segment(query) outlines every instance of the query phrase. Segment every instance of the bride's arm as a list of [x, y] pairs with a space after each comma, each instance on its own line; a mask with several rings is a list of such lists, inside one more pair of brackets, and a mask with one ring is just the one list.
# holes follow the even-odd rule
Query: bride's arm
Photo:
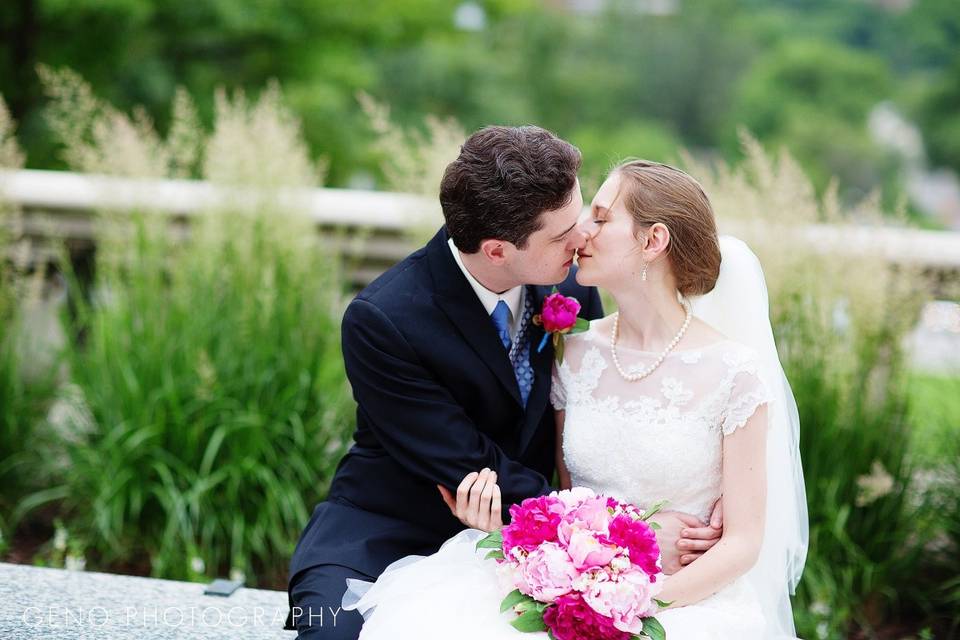
[[690, 605], [712, 595], [748, 571], [756, 562], [761, 546], [765, 522], [766, 488], [766, 442], [767, 406], [762, 404], [744, 426], [723, 438], [722, 491], [724, 503], [724, 529], [720, 541], [695, 562], [683, 568], [668, 579], [658, 599], [672, 603], [671, 607]]
[[562, 444], [563, 440], [563, 433], [565, 414], [565, 410], [557, 410], [553, 413], [555, 414], [556, 434], [555, 461], [561, 490], [570, 489], [572, 485], [570, 477], [564, 461]]

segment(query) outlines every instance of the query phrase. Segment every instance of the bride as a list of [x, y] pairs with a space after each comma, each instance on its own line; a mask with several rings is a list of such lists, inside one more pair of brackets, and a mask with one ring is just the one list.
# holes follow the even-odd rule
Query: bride
[[[798, 449], [798, 420], [795, 402], [780, 365], [768, 317], [767, 291], [758, 260], [745, 244], [731, 237], [718, 238], [710, 201], [693, 177], [664, 164], [635, 160], [615, 167], [592, 201], [590, 218], [582, 221], [591, 236], [578, 258], [580, 284], [603, 287], [615, 298], [619, 312], [591, 323], [587, 331], [567, 336], [563, 363], [554, 366], [551, 396], [557, 423], [557, 464], [562, 489], [583, 486], [644, 508], [665, 499], [670, 508], [709, 519], [712, 505], [723, 495], [723, 532], [721, 540], [698, 560], [666, 577], [658, 599], [671, 603], [656, 614], [670, 640], [769, 638], [796, 638], [789, 597], [801, 575], [807, 548], [806, 502]], [[466, 476], [456, 499], [445, 495], [448, 505], [467, 527], [430, 556], [408, 556], [390, 565], [374, 584], [349, 579], [343, 608], [356, 609], [366, 618], [360, 639], [402, 638], [547, 638], [546, 631], [522, 635], [509, 624], [513, 611], [499, 612], [500, 601], [513, 587], [498, 580], [495, 561], [483, 559], [487, 550], [473, 548], [486, 531], [501, 527], [499, 492], [494, 475], [486, 470]]]

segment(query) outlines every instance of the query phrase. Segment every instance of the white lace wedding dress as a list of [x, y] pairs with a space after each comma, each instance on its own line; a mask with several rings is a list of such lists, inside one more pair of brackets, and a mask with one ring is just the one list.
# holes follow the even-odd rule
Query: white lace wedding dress
[[[637, 382], [625, 382], [612, 363], [608, 334], [601, 336], [594, 321], [587, 332], [566, 337], [565, 363], [554, 368], [551, 404], [566, 411], [562, 447], [573, 486], [583, 486], [642, 507], [667, 499], [668, 509], [686, 512], [707, 520], [721, 490], [722, 438], [740, 428], [769, 397], [757, 371], [757, 356], [748, 348], [727, 339], [701, 348], [673, 351], [651, 375]], [[392, 564], [369, 590], [369, 584], [353, 580], [343, 602], [358, 609], [366, 619], [360, 639], [473, 639], [494, 640], [547, 639], [547, 633], [521, 633], [509, 625], [513, 612], [499, 613], [499, 602], [512, 587], [498, 583], [495, 561], [482, 559], [487, 550], [475, 551], [473, 546], [485, 533], [469, 528], [446, 541], [438, 552], [429, 556], [410, 556]], [[742, 577], [708, 598], [692, 606], [665, 610], [657, 615], [670, 640], [748, 639], [764, 637], [764, 613], [750, 585]], [[628, 371], [652, 365], [658, 354], [618, 347], [618, 358]]]

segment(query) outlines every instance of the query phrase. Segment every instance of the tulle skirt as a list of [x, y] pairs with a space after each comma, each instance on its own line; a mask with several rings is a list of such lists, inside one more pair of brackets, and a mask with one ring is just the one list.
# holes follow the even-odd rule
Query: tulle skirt
[[[489, 549], [475, 550], [476, 542], [486, 535], [482, 530], [466, 529], [446, 541], [436, 553], [428, 556], [407, 556], [389, 565], [375, 583], [349, 579], [342, 607], [348, 610], [356, 609], [365, 619], [360, 640], [522, 640], [548, 640], [547, 632], [529, 633], [519, 632], [509, 624], [517, 615], [509, 610], [500, 614], [500, 601], [514, 588], [498, 577], [496, 561], [484, 559]], [[764, 638], [764, 617], [757, 599], [748, 584], [741, 579], [695, 605], [663, 611], [656, 616], [664, 626], [668, 640], [744, 640]]]

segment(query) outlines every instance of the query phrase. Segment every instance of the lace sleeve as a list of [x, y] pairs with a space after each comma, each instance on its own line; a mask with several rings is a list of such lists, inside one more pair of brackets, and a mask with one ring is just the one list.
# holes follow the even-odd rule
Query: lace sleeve
[[566, 403], [566, 392], [559, 365], [555, 361], [552, 368], [551, 381], [550, 402], [554, 409], [559, 411], [565, 409]]
[[723, 436], [729, 435], [747, 423], [761, 405], [768, 404], [772, 399], [769, 390], [759, 376], [757, 363], [752, 359], [734, 374], [731, 392], [721, 424]]

